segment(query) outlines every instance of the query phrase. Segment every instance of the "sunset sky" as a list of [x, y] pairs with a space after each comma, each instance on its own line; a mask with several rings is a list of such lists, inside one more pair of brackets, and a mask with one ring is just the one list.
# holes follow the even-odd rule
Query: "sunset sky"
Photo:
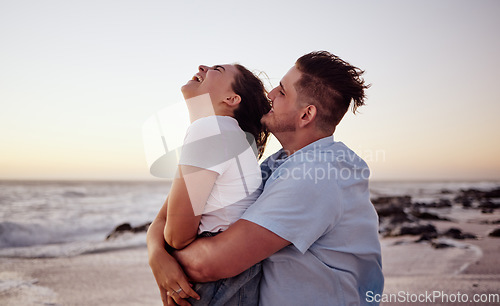
[[[343, 141], [368, 162], [374, 179], [451, 179], [455, 180], [500, 179], [500, 95], [498, 91], [500, 79], [500, 0], [467, 1], [317, 1], [162, 1], [96, 0], [84, 1], [50, 0], [44, 1], [0, 0], [0, 179], [115, 179], [130, 180], [151, 178], [146, 162], [142, 136], [143, 123], [151, 116], [165, 107], [182, 102], [180, 87], [196, 73], [199, 64], [211, 65], [238, 62], [253, 70], [265, 72], [274, 87], [299, 56], [314, 50], [328, 50], [366, 71], [365, 80], [373, 85], [368, 91], [367, 103], [356, 116], [349, 112], [334, 133], [336, 140]], [[270, 152], [280, 148], [276, 142], [267, 147]]]

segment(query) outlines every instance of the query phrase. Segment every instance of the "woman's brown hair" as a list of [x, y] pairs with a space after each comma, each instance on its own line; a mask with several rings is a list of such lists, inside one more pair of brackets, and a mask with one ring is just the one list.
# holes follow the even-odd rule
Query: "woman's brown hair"
[[254, 74], [242, 65], [234, 64], [239, 73], [236, 75], [231, 87], [235, 93], [241, 97], [241, 101], [238, 108], [234, 112], [234, 117], [238, 122], [242, 130], [254, 136], [258, 154], [258, 160], [262, 157], [269, 134], [268, 130], [263, 125], [260, 121], [263, 115], [269, 112], [271, 108], [270, 102], [267, 97], [267, 92], [261, 80]]

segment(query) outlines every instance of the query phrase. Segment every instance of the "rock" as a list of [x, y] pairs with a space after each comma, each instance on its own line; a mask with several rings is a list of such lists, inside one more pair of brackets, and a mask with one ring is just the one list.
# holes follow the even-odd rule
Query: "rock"
[[481, 213], [486, 214], [492, 214], [494, 211], [494, 209], [490, 208], [483, 208], [481, 211]]
[[[500, 187], [495, 187], [497, 188], [487, 191], [483, 191], [476, 189], [472, 189], [460, 190], [459, 195], [453, 199], [457, 203], [461, 203], [465, 207], [470, 207], [473, 201], [478, 201], [483, 202], [485, 201], [490, 202], [489, 199], [493, 199], [500, 198]], [[479, 207], [482, 208], [499, 208], [499, 206], [495, 207]]]
[[147, 222], [149, 223], [146, 223], [142, 225], [135, 227], [132, 228], [132, 230], [134, 233], [141, 232], [147, 232], [147, 230], [148, 230], [151, 223], [152, 222]]
[[449, 237], [457, 239], [461, 239], [459, 237], [461, 236], [462, 232], [460, 229], [456, 228], [451, 228], [447, 230], [443, 235]]
[[487, 198], [500, 198], [500, 187], [496, 187], [498, 188], [485, 192], [484, 197]]
[[407, 222], [410, 223], [415, 222], [415, 221], [410, 219], [406, 213], [402, 214], [398, 214], [391, 217], [390, 218], [388, 222], [392, 225], [399, 224]]
[[452, 245], [441, 242], [433, 242], [432, 241], [431, 246], [436, 249], [442, 249], [444, 248], [455, 247]]
[[417, 202], [413, 204], [414, 207], [418, 207], [437, 208], [443, 208], [452, 207], [452, 204], [450, 200], [448, 199], [439, 199], [439, 201], [437, 202], [425, 203]]
[[106, 238], [106, 240], [117, 237], [124, 233], [128, 232], [135, 233], [142, 232], [146, 232], [148, 229], [151, 222], [135, 227], [133, 227], [128, 223], [124, 223], [116, 227]]
[[131, 231], [132, 229], [131, 225], [129, 223], [125, 223], [123, 224], [122, 224], [118, 226], [114, 229], [114, 232], [120, 232], [127, 231]]
[[389, 196], [372, 199], [372, 203], [375, 205], [389, 205], [391, 204], [397, 206], [410, 206], [411, 204], [411, 196], [405, 195], [407, 196]]
[[472, 202], [468, 197], [462, 196], [458, 196], [454, 198], [454, 202], [462, 205], [464, 209], [465, 208], [470, 208], [472, 206]]
[[406, 222], [413, 222], [408, 217], [407, 213], [405, 212], [403, 207], [401, 207], [394, 205], [384, 205], [380, 206], [375, 206], [378, 215], [381, 220], [384, 218], [390, 218], [389, 221], [390, 224], [398, 224]]
[[495, 209], [500, 208], [500, 204], [492, 202], [488, 200], [485, 200], [481, 202], [478, 207], [484, 209]]
[[381, 233], [386, 233], [392, 230], [394, 224], [399, 224], [409, 222], [413, 222], [409, 216], [405, 211], [405, 207], [410, 207], [411, 203], [411, 196], [390, 196], [388, 197], [382, 197], [374, 199], [372, 201], [379, 217], [381, 224], [383, 223], [383, 226], [381, 226]]
[[500, 237], [500, 228], [498, 228], [494, 230], [490, 233], [489, 234], [488, 236], [493, 237]]
[[379, 217], [385, 217], [399, 215], [406, 215], [406, 213], [404, 211], [403, 207], [398, 206], [394, 205], [385, 205], [381, 206], [376, 206], [376, 210]]
[[395, 227], [387, 233], [387, 236], [391, 236], [414, 235], [421, 235], [426, 233], [428, 234], [437, 233], [436, 227], [431, 224], [419, 224], [409, 223], [405, 223], [403, 224]]
[[450, 228], [445, 232], [442, 235], [450, 238], [462, 240], [465, 239], [477, 239], [477, 236], [473, 234], [469, 233], [463, 233], [460, 229], [456, 228]]
[[434, 239], [438, 237], [438, 233], [436, 232], [428, 232], [421, 234], [421, 235], [419, 239], [415, 241], [416, 243], [424, 241], [432, 241], [432, 239]]
[[417, 218], [424, 220], [433, 220], [450, 221], [450, 219], [443, 217], [441, 217], [435, 214], [427, 212], [422, 212], [418, 210], [412, 210], [411, 215], [412, 215]]
[[452, 204], [450, 200], [448, 199], [439, 199], [439, 202], [436, 203], [435, 207], [438, 208], [452, 207]]

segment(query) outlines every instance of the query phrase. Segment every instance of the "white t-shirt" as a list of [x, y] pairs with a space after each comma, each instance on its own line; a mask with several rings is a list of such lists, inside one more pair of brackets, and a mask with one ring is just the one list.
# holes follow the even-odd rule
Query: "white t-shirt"
[[[203, 211], [198, 232], [216, 232], [227, 229], [230, 225], [240, 218], [245, 211], [258, 197], [262, 180], [261, 173], [254, 151], [247, 140], [245, 132], [243, 132], [234, 118], [226, 116], [209, 116], [194, 121], [188, 129], [185, 137], [179, 164], [193, 166], [213, 171], [219, 174], [214, 185]], [[188, 188], [196, 188], [188, 186]]]

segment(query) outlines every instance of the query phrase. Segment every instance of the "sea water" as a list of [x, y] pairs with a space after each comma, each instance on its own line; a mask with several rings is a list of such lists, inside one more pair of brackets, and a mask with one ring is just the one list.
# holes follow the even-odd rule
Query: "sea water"
[[[113, 239], [106, 239], [116, 226], [128, 222], [133, 226], [138, 226], [152, 221], [163, 204], [170, 188], [170, 183], [166, 181], [138, 182], [74, 182], [66, 181], [54, 182], [0, 181], [0, 257], [61, 257], [126, 248], [146, 246], [145, 233], [123, 235]], [[485, 181], [465, 182], [414, 182], [396, 181], [392, 182], [372, 181], [370, 185], [372, 197], [407, 195], [412, 196], [412, 201], [431, 202], [443, 198], [452, 199], [460, 189], [473, 188], [487, 190], [500, 186], [500, 182]]]
[[127, 248], [145, 245], [145, 233], [133, 235], [124, 235], [115, 239], [106, 240], [107, 235], [118, 225], [126, 223], [136, 226], [151, 222], [164, 202], [170, 188], [170, 181], [156, 182], [71, 182], [67, 181], [53, 182], [0, 181], [0, 257], [56, 257], [103, 251], [120, 248]]

